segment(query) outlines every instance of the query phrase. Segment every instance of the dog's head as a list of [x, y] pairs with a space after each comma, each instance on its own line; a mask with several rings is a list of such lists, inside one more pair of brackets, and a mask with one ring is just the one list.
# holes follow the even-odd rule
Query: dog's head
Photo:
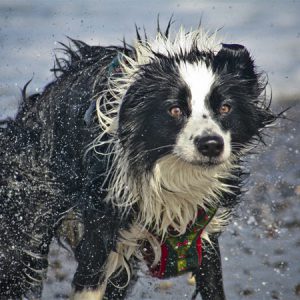
[[232, 159], [242, 152], [256, 138], [261, 138], [260, 130], [273, 121], [274, 117], [266, 105], [264, 95], [265, 84], [261, 75], [256, 70], [253, 60], [245, 47], [241, 45], [231, 44], [213, 45], [214, 39], [198, 31], [187, 33], [180, 32], [173, 41], [160, 33], [152, 44], [147, 42], [139, 42], [135, 48], [136, 54], [135, 58], [125, 65], [125, 72], [130, 73], [126, 79], [127, 86], [122, 99], [118, 117], [118, 136], [122, 146], [128, 154], [131, 167], [137, 171], [143, 169], [150, 170], [160, 158], [170, 154], [175, 156], [179, 159], [199, 167], [212, 168]]

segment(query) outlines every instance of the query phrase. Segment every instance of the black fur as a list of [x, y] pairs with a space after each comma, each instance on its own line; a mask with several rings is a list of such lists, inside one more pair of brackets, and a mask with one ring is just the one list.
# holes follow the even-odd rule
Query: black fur
[[[0, 217], [0, 295], [5, 298], [18, 299], [40, 283], [45, 276], [49, 246], [56, 230], [66, 212], [72, 208], [80, 212], [84, 226], [84, 232], [75, 254], [79, 264], [73, 282], [76, 291], [87, 288], [96, 288], [101, 282], [101, 271], [108, 255], [115, 248], [119, 230], [128, 227], [138, 212], [137, 206], [126, 216], [112, 205], [103, 202], [108, 182], [107, 171], [111, 166], [107, 158], [90, 151], [83, 160], [87, 147], [100, 133], [95, 116], [93, 97], [106, 88], [111, 64], [120, 52], [133, 57], [133, 49], [127, 46], [121, 47], [93, 47], [72, 39], [73, 47], [63, 45], [69, 59], [57, 59], [53, 70], [57, 79], [47, 86], [43, 93], [25, 97], [15, 120], [7, 122], [7, 128], [0, 128]], [[188, 61], [203, 60], [219, 77], [206, 102], [223, 128], [232, 132], [234, 151], [238, 151], [256, 138], [261, 139], [261, 129], [276, 119], [263, 99], [258, 100], [264, 87], [248, 52], [242, 45], [224, 45], [218, 53], [193, 51], [169, 58], [157, 53], [153, 61], [142, 67], [138, 78], [126, 93], [120, 109], [118, 137], [122, 145], [129, 153], [132, 173], [136, 176], [142, 172], [149, 172], [159, 158], [171, 152], [178, 133], [190, 115], [190, 92], [179, 76], [175, 61], [184, 60]], [[203, 258], [203, 265], [195, 272], [197, 284], [193, 299], [201, 292], [203, 299], [225, 299], [222, 283], [220, 257], [208, 243]], [[236, 174], [238, 179], [227, 179], [233, 185], [236, 196], [224, 194], [222, 201], [224, 207], [234, 207], [238, 197], [242, 174]], [[109, 299], [123, 299], [126, 293], [125, 289], [118, 289], [109, 284], [106, 294]], [[179, 104], [185, 112], [180, 120], [164, 115], [168, 108]], [[228, 100], [233, 109], [231, 116], [220, 116], [217, 112], [220, 103]], [[113, 282], [121, 286], [127, 281], [126, 274], [122, 273]], [[218, 251], [217, 236], [213, 236], [215, 247]], [[105, 145], [100, 147], [101, 152], [109, 151]], [[170, 145], [160, 149], [153, 149]]]
[[[1, 176], [0, 201], [1, 222], [0, 227], [0, 295], [18, 298], [44, 278], [47, 266], [47, 255], [54, 232], [65, 212], [75, 206], [84, 211], [89, 207], [89, 214], [93, 211], [102, 216], [100, 210], [102, 205], [100, 201], [90, 201], [90, 199], [101, 199], [101, 192], [96, 184], [106, 170], [107, 164], [93, 154], [87, 157], [86, 162], [82, 159], [87, 145], [92, 142], [98, 134], [95, 124], [88, 126], [84, 120], [85, 114], [89, 107], [94, 93], [102, 89], [106, 82], [107, 66], [121, 49], [114, 47], [90, 47], [81, 42], [73, 41], [78, 51], [66, 49], [69, 56], [69, 60], [58, 61], [54, 70], [57, 76], [57, 80], [47, 86], [42, 94], [25, 98], [15, 120], [8, 123], [6, 128], [1, 128], [0, 134], [0, 149], [1, 153], [0, 172]], [[115, 239], [113, 230], [119, 228], [119, 221], [113, 209], [106, 205], [105, 214], [112, 225], [107, 233], [109, 237], [102, 234], [101, 240], [103, 245], [107, 244], [107, 252], [113, 247], [112, 243]], [[94, 88], [94, 77], [103, 71], [102, 81]], [[35, 258], [27, 253], [34, 253]], [[103, 259], [107, 256], [104, 252]]]

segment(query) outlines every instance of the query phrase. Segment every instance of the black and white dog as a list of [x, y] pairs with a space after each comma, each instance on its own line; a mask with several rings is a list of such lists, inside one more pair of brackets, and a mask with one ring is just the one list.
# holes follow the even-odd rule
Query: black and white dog
[[231, 212], [238, 201], [243, 174], [240, 168], [241, 158], [258, 142], [262, 140], [262, 130], [277, 118], [270, 110], [265, 94], [266, 82], [255, 66], [252, 58], [244, 46], [236, 44], [220, 44], [215, 34], [209, 35], [200, 28], [187, 32], [182, 28], [172, 37], [169, 33], [170, 23], [163, 34], [159, 29], [154, 39], [142, 38], [137, 31], [137, 41], [131, 46], [115, 47], [88, 46], [82, 42], [73, 40], [74, 48], [64, 47], [70, 59], [57, 59], [54, 71], [56, 78], [42, 93], [26, 97], [24, 88], [23, 102], [15, 120], [10, 120], [0, 131], [0, 217], [0, 293], [5, 299], [18, 298], [26, 294], [43, 279], [47, 265], [47, 255], [54, 232], [67, 211], [73, 208], [80, 212], [84, 228], [80, 242], [75, 252], [78, 266], [73, 282], [73, 299], [123, 299], [132, 274], [130, 264], [135, 257], [145, 260], [152, 275], [161, 278], [178, 275], [191, 270], [197, 279], [193, 300], [200, 293], [203, 299], [225, 299], [222, 281], [218, 236], [230, 219]]

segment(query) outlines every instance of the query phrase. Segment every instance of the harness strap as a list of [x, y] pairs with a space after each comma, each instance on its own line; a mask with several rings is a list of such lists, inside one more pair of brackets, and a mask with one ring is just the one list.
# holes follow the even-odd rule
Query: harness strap
[[[112, 60], [110, 63], [107, 67], [107, 76], [110, 77], [114, 75], [117, 75], [122, 73], [121, 66], [120, 68], [120, 63], [121, 53], [118, 53]], [[96, 101], [97, 100], [93, 99], [90, 104], [90, 105], [86, 111], [85, 112], [84, 116], [84, 120], [87, 126], [88, 126], [92, 125], [94, 112], [96, 111]]]
[[108, 75], [111, 76], [113, 75], [122, 73], [122, 71], [120, 65], [121, 53], [118, 53], [112, 60], [110, 64], [108, 66]]

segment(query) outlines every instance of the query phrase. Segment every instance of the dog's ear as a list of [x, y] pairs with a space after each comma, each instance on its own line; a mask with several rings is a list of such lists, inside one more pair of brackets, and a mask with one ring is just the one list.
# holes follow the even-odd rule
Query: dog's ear
[[222, 47], [215, 57], [214, 62], [214, 68], [216, 72], [223, 73], [229, 73], [240, 76], [247, 79], [253, 79], [257, 77], [254, 70], [254, 63], [248, 51], [244, 46], [237, 44], [222, 44]]

